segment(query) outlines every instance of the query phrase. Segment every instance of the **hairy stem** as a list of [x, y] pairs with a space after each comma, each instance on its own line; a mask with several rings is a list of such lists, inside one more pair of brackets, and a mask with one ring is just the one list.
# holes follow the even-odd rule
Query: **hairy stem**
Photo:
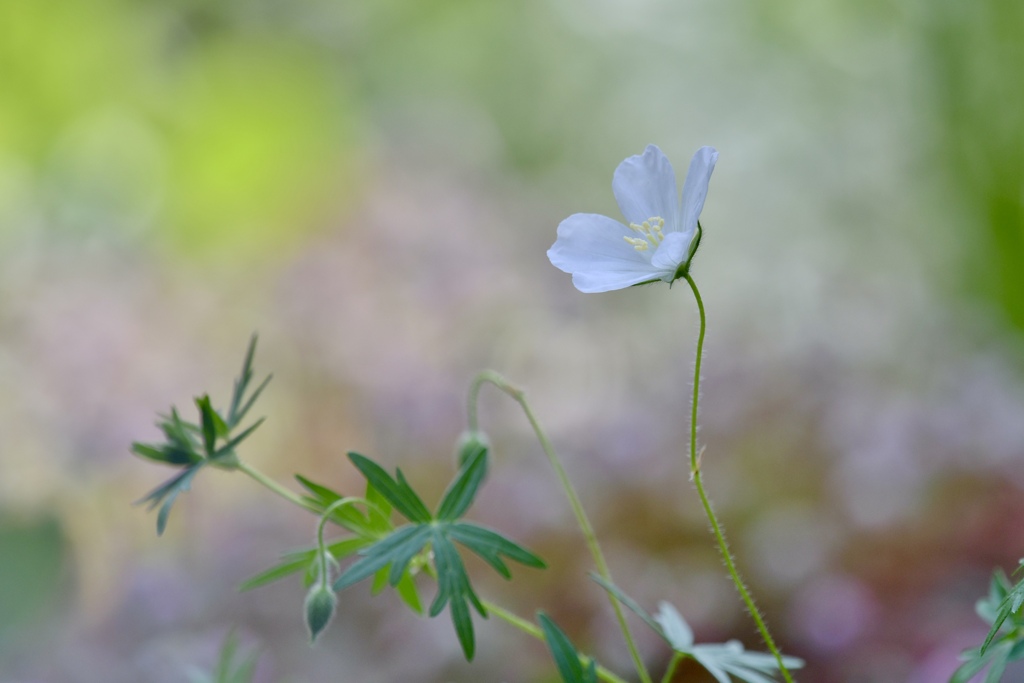
[[[524, 395], [523, 391], [511, 385], [498, 373], [489, 370], [479, 373], [474, 379], [470, 388], [468, 403], [468, 422], [470, 431], [478, 431], [477, 403], [480, 390], [485, 383], [490, 383], [518, 403], [524, 412], [561, 484], [585, 539], [599, 574], [609, 583], [613, 583], [610, 571], [591, 524], [551, 442], [539, 424]], [[642, 683], [651, 683], [651, 678], [645, 667], [621, 606], [615, 598], [609, 594], [608, 597]]]
[[[487, 600], [482, 600], [483, 604], [488, 612], [523, 632], [542, 641], [545, 640], [543, 632], [537, 625]], [[607, 683], [626, 683], [626, 681], [599, 664], [596, 667], [598, 678]], [[585, 666], [589, 665], [591, 658], [580, 654], [580, 661]]]
[[714, 512], [703, 485], [700, 458], [696, 445], [699, 390], [703, 346], [706, 328], [705, 309], [698, 289], [692, 277], [687, 273], [684, 277], [690, 286], [698, 307], [700, 323], [696, 354], [690, 433], [690, 445], [689, 454], [691, 478], [699, 495], [703, 507], [710, 524], [723, 560], [735, 586], [753, 619], [766, 645], [774, 656], [781, 673], [787, 683], [793, 683], [792, 677], [784, 663], [782, 655], [775, 643], [762, 616], [736, 567], [735, 562], [727, 543], [723, 528]]

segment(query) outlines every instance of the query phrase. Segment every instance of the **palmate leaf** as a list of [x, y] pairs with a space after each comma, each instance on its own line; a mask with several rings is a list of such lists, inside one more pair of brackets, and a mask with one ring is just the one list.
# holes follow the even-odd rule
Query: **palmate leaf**
[[431, 520], [431, 514], [419, 497], [406, 481], [400, 470], [396, 472], [397, 480], [393, 478], [381, 467], [371, 460], [357, 453], [351, 452], [347, 455], [356, 467], [373, 487], [382, 496], [397, 510], [408, 519], [413, 522], [426, 522]]
[[448, 607], [457, 636], [468, 661], [475, 654], [475, 640], [470, 605], [485, 619], [487, 612], [473, 588], [456, 543], [479, 556], [505, 578], [512, 577], [505, 558], [527, 566], [542, 568], [546, 566], [541, 558], [495, 531], [457, 519], [470, 506], [486, 473], [488, 452], [484, 449], [465, 460], [439, 503], [437, 516], [433, 517], [399, 471], [394, 479], [377, 464], [361, 455], [350, 453], [349, 457], [369, 481], [367, 500], [374, 492], [413, 522], [392, 530], [383, 538], [358, 552], [362, 557], [348, 567], [333, 584], [334, 591], [340, 591], [371, 576], [375, 577], [374, 590], [380, 590], [385, 582], [402, 592], [402, 582], [409, 580], [409, 567], [414, 561], [423, 562], [429, 550], [433, 552], [438, 588], [428, 614], [434, 618]]
[[538, 613], [538, 618], [547, 644], [555, 662], [563, 683], [597, 683], [597, 675], [596, 664], [591, 658], [585, 667], [579, 654], [567, 635], [544, 613]]
[[163, 533], [173, 504], [179, 493], [187, 490], [201, 466], [208, 464], [224, 469], [236, 469], [239, 464], [234, 450], [262, 424], [262, 418], [233, 437], [232, 432], [252, 405], [270, 377], [247, 399], [245, 395], [252, 373], [252, 359], [257, 341], [255, 334], [249, 344], [241, 376], [237, 379], [228, 418], [224, 418], [213, 406], [209, 396], [205, 394], [194, 399], [199, 415], [199, 423], [192, 423], [182, 419], [176, 408], [172, 407], [169, 415], [161, 415], [157, 425], [164, 435], [164, 443], [132, 443], [131, 452], [146, 459], [179, 468], [180, 472], [139, 501], [149, 503], [150, 509], [160, 506], [157, 519], [158, 535]]

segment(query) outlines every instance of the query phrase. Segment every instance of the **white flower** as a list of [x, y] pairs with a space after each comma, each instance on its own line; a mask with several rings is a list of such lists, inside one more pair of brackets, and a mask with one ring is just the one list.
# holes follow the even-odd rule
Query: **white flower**
[[629, 157], [620, 164], [613, 175], [612, 190], [628, 225], [599, 214], [573, 214], [558, 226], [556, 243], [546, 252], [552, 264], [565, 272], [572, 274], [574, 287], [585, 293], [603, 292], [660, 280], [670, 283], [685, 275], [699, 240], [698, 220], [704, 204], [710, 178], [719, 154], [711, 147], [700, 147], [692, 158], [679, 201], [674, 169], [658, 147], [649, 144], [642, 155]]

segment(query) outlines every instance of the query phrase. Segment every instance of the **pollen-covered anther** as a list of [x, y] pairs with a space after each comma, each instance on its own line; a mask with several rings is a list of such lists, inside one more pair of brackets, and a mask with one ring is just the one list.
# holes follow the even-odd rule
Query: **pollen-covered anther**
[[623, 239], [628, 243], [634, 246], [637, 251], [645, 251], [649, 249], [649, 243], [646, 239], [642, 238], [632, 238], [624, 235]]
[[664, 219], [656, 216], [648, 219], [641, 224], [632, 223], [628, 224], [630, 229], [642, 235], [636, 238], [624, 237], [625, 241], [631, 244], [638, 251], [646, 251], [652, 247], [657, 248], [664, 239], [663, 229], [664, 225]]

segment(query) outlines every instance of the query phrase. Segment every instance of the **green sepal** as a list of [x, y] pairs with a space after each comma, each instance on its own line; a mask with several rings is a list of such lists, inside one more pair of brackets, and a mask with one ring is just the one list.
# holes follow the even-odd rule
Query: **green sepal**
[[457, 465], [460, 470], [470, 458], [474, 457], [479, 450], [490, 450], [490, 442], [487, 436], [484, 432], [477, 430], [467, 430], [460, 435], [456, 445], [456, 455]]
[[327, 626], [333, 617], [337, 607], [337, 595], [327, 587], [321, 584], [317, 584], [310, 589], [304, 602], [304, 610], [305, 622], [310, 635], [311, 642], [315, 642], [318, 636]]

